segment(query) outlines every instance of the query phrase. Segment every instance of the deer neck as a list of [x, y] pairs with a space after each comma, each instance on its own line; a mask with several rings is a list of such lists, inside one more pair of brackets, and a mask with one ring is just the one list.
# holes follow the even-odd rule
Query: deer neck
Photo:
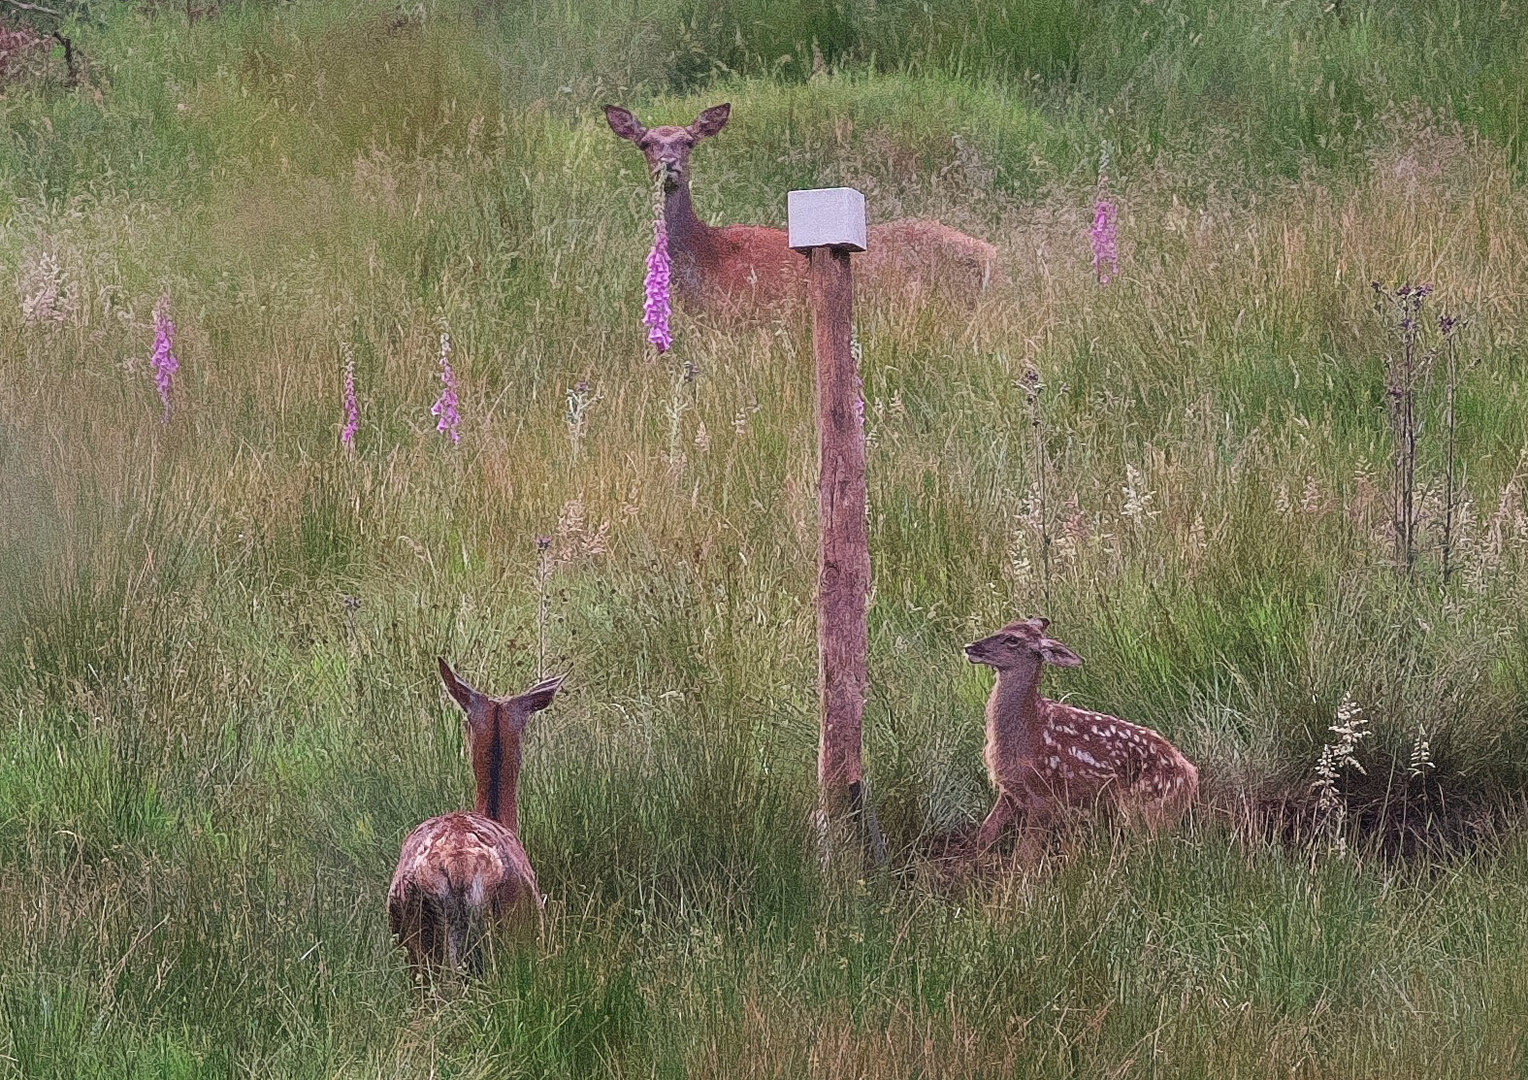
[[688, 178], [665, 193], [664, 210], [673, 275], [682, 293], [692, 295], [699, 292], [703, 284], [703, 268], [713, 261], [713, 251], [717, 229], [702, 221], [695, 213]]
[[518, 835], [518, 781], [522, 763], [523, 751], [520, 738], [497, 729], [477, 775], [476, 812], [497, 822]]
[[665, 219], [672, 247], [682, 247], [696, 242], [709, 240], [714, 228], [699, 219], [694, 209], [689, 181], [685, 179], [665, 192]]
[[1036, 664], [1031, 668], [1000, 669], [986, 709], [988, 741], [1002, 760], [1017, 760], [1033, 755], [1038, 728], [1040, 696], [1039, 687], [1042, 664]]

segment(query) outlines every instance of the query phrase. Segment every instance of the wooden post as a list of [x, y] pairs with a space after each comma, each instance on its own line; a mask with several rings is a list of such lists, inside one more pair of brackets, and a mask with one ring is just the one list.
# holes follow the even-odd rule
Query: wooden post
[[819, 550], [817, 603], [821, 724], [819, 755], [820, 812], [826, 854], [841, 824], [849, 825], [867, 854], [878, 863], [885, 860], [884, 844], [866, 789], [862, 756], [863, 717], [868, 686], [868, 603], [871, 580], [862, 383], [852, 345], [853, 290], [850, 252], [865, 250], [864, 196], [850, 188], [790, 193], [790, 244], [809, 256], [819, 431]]

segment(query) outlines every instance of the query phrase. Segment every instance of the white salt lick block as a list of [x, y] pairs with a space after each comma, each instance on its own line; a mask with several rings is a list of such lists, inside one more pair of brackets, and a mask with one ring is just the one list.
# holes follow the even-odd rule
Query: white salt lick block
[[814, 247], [827, 246], [862, 252], [866, 250], [866, 212], [864, 195], [855, 188], [835, 188], [796, 190], [788, 192], [788, 243], [791, 248], [803, 252]]

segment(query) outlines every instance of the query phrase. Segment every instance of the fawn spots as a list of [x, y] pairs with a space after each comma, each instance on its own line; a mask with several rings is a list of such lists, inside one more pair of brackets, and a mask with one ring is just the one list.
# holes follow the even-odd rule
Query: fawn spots
[[993, 635], [965, 647], [969, 660], [996, 668], [999, 675], [987, 707], [987, 763], [999, 796], [978, 834], [977, 848], [989, 846], [1016, 815], [1023, 814], [1027, 825], [1044, 825], [1058, 819], [1068, 807], [1089, 808], [1103, 804], [1138, 814], [1151, 827], [1173, 823], [1185, 811], [1197, 792], [1197, 769], [1157, 732], [1112, 716], [1043, 698], [1038, 691], [1043, 663], [1077, 667], [1083, 660], [1063, 644], [1045, 635], [1049, 620], [1037, 618], [1009, 624]]

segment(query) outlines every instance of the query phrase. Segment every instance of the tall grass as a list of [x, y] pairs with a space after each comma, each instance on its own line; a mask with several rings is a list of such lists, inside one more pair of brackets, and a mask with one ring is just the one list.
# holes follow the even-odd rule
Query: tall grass
[[[572, 2], [505, 11], [244, 5], [199, 23], [109, 7], [86, 36], [92, 83], [8, 87], [0, 148], [1, 261], [15, 289], [0, 322], [0, 941], [0, 1076], [377, 1075], [1505, 1075], [1523, 1067], [1525, 854], [1519, 841], [1396, 864], [1356, 845], [1346, 856], [1259, 835], [1249, 808], [1306, 795], [1340, 702], [1351, 695], [1374, 730], [1338, 791], [1356, 823], [1507, 821], [1528, 761], [1524, 374], [1528, 208], [1517, 179], [1518, 13], [1462, 7], [1247, 5], [1231, 19], [1216, 5], [658, 5], [614, 9]], [[653, 359], [637, 319], [648, 200], [637, 157], [603, 128], [598, 102], [632, 99], [649, 122], [686, 120], [719, 97], [735, 102], [733, 126], [695, 156], [697, 201], [709, 218], [778, 223], [788, 186], [853, 183], [880, 216], [933, 215], [997, 242], [1010, 279], [963, 309], [892, 294], [862, 302], [875, 575], [866, 752], [897, 872], [862, 882], [824, 878], [814, 859], [813, 400], [805, 323], [791, 314], [730, 321], [681, 316], [675, 356]], [[1043, 869], [948, 880], [916, 852], [984, 809], [980, 711], [988, 684], [957, 646], [1043, 600], [1057, 633], [1088, 660], [1048, 690], [1162, 729], [1202, 765], [1209, 799], [1190, 828], [1158, 841], [1085, 835]], [[504, 693], [534, 676], [544, 636], [549, 666], [572, 671], [567, 700], [533, 722], [523, 787], [525, 840], [552, 903], [544, 946], [458, 992], [423, 1000], [407, 985], [380, 903], [404, 831], [470, 798], [458, 718], [431, 680], [436, 653]], [[1390, 565], [1385, 333], [1370, 308], [1370, 281], [1432, 280], [1442, 303], [1463, 312], [1451, 581], [1440, 572], [1443, 446], [1421, 443], [1419, 569], [1408, 581]], [[1123, 274], [1100, 289], [1086, 241], [1101, 141], [1114, 150]], [[182, 365], [167, 426], [147, 363], [155, 300], [172, 297]], [[443, 321], [461, 386], [462, 442], [453, 448], [430, 417]], [[353, 355], [362, 424], [353, 451], [341, 445], [343, 365]], [[1023, 376], [1042, 373], [1039, 450]], [[1044, 528], [1033, 495], [1040, 459], [1049, 462]], [[1419, 731], [1430, 741], [1430, 768], [1409, 769]], [[590, 400], [570, 441], [569, 391]]]

